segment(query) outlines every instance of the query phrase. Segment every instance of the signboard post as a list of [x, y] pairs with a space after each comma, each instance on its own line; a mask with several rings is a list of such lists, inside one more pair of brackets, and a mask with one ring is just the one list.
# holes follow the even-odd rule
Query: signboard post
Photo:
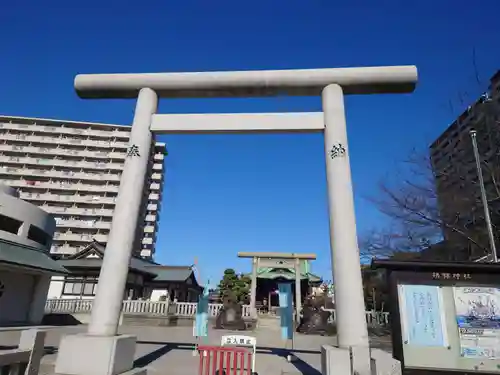
[[199, 297], [193, 329], [193, 335], [196, 339], [197, 343], [194, 348], [193, 355], [195, 355], [198, 353], [198, 349], [199, 343], [203, 337], [206, 342], [208, 339], [208, 312], [209, 302], [208, 298], [209, 294], [209, 284], [207, 281], [207, 285], [204, 288], [203, 293]]
[[[293, 304], [293, 298], [291, 284], [289, 283], [278, 283], [279, 302], [280, 310], [279, 308], [280, 314], [281, 336], [285, 343], [285, 349], [289, 350], [288, 344], [291, 342], [291, 350], [295, 349], [294, 348], [294, 331]], [[292, 360], [292, 355], [288, 353], [287, 360], [290, 361]]]

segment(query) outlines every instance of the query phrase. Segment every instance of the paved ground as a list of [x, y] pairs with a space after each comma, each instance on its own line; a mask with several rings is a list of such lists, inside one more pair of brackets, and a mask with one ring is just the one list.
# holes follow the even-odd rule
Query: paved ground
[[[192, 335], [192, 328], [186, 327], [160, 327], [138, 326], [125, 326], [120, 328], [120, 333], [133, 334], [137, 336], [137, 346], [135, 360], [135, 367], [147, 367], [152, 374], [184, 375], [197, 374], [199, 357], [193, 357], [193, 345], [195, 341]], [[281, 340], [279, 331], [268, 329], [261, 329], [256, 332], [250, 332], [246, 334], [257, 338], [256, 370], [261, 375], [301, 374], [310, 375], [320, 375], [320, 350], [322, 344], [336, 344], [336, 337], [327, 337], [296, 334], [294, 342], [293, 352], [298, 359], [292, 363], [288, 363], [286, 359], [285, 343]], [[52, 374], [60, 339], [62, 335], [86, 331], [84, 326], [69, 327], [45, 328], [48, 332], [46, 342], [47, 355], [43, 358], [40, 375]], [[20, 334], [20, 330], [0, 330], [0, 348], [9, 348], [17, 345]], [[220, 336], [232, 333], [225, 331], [211, 330], [209, 333], [208, 344], [220, 345]], [[372, 345], [390, 351], [390, 342], [386, 337], [372, 339]]]

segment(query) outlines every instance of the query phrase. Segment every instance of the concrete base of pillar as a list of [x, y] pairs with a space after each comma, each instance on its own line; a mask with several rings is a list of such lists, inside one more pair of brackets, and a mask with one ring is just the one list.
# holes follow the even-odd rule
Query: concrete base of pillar
[[372, 375], [386, 375], [390, 374], [397, 375], [402, 375], [402, 369], [400, 361], [393, 358], [391, 353], [386, 352], [380, 349], [371, 349], [371, 367]]
[[143, 369], [132, 370], [136, 345], [136, 337], [131, 335], [108, 336], [92, 336], [85, 334], [65, 335], [61, 340], [56, 361], [55, 370], [55, 374], [76, 375], [113, 375], [133, 373], [136, 374], [145, 374], [147, 370]]
[[327, 345], [321, 347], [321, 357], [322, 375], [350, 375], [354, 374], [363, 375], [402, 375], [401, 366], [400, 362], [394, 359], [391, 354], [379, 349], [372, 349], [365, 347], [346, 349], [339, 348]]

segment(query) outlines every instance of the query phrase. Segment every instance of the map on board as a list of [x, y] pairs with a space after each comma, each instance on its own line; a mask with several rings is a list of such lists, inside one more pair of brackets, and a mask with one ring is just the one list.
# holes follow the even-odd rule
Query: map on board
[[456, 314], [456, 318], [459, 332], [461, 352], [461, 356], [466, 358], [485, 359], [495, 359], [500, 357], [500, 289], [487, 287], [454, 287], [454, 295]]
[[442, 301], [441, 290], [438, 286], [422, 285], [399, 285], [399, 291], [402, 308], [401, 314], [403, 319], [403, 331], [405, 344], [409, 345], [431, 347], [444, 347], [448, 346], [448, 342], [445, 330], [445, 325], [442, 310]]

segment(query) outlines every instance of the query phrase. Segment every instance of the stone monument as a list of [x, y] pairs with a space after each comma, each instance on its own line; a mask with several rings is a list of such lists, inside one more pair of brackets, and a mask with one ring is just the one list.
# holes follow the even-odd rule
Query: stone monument
[[304, 305], [302, 311], [302, 316], [299, 324], [297, 328], [297, 332], [308, 334], [327, 334], [329, 331], [328, 320], [331, 313], [324, 309], [324, 302], [323, 298], [319, 297], [310, 296], [304, 301]]
[[216, 318], [215, 329], [240, 330], [245, 330], [246, 326], [245, 322], [243, 318], [243, 314], [242, 305], [232, 296], [225, 296], [223, 300], [223, 305], [218, 314]]

